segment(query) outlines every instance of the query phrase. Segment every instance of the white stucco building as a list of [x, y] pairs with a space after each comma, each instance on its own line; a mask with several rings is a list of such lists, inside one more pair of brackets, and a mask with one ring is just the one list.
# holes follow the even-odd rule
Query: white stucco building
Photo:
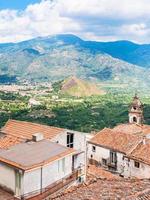
[[89, 141], [88, 150], [88, 154], [89, 162], [98, 166], [101, 166], [109, 170], [117, 173], [126, 178], [134, 177], [142, 179], [145, 179], [150, 178], [150, 157], [149, 159], [150, 151], [150, 139], [141, 135], [123, 133], [121, 132], [116, 132], [115, 130], [111, 129], [104, 129], [97, 134]]
[[[70, 130], [49, 126], [33, 123], [22, 121], [13, 120], [9, 120], [1, 130], [0, 139], [0, 149], [5, 150], [17, 147], [19, 145], [25, 145], [29, 146], [30, 142], [32, 143], [34, 138], [38, 137], [51, 143], [71, 150], [73, 153], [60, 161], [57, 159], [53, 162], [48, 165], [47, 164], [43, 166], [43, 177], [45, 174], [45, 179], [42, 184], [42, 187], [46, 187], [53, 182], [61, 179], [78, 169], [78, 175], [75, 182], [77, 183], [85, 181], [86, 177], [87, 159], [87, 139], [88, 134]], [[8, 190], [10, 189], [14, 194], [19, 195], [25, 194], [35, 191], [33, 190], [38, 190], [41, 184], [38, 177], [40, 177], [40, 169], [30, 170], [33, 172], [25, 171], [22, 178], [22, 171], [21, 173], [21, 178], [19, 182], [16, 180], [16, 176], [20, 176], [20, 175], [16, 175], [16, 171], [9, 166], [5, 166], [3, 162], [1, 165], [0, 172], [8, 171], [8, 173], [3, 173], [2, 178], [0, 181], [0, 185], [4, 186], [8, 186]], [[65, 171], [58, 171], [59, 165], [62, 166], [61, 161], [65, 167]], [[13, 179], [13, 183], [8, 179], [7, 175], [10, 172]], [[18, 184], [21, 184], [23, 180], [23, 190], [22, 187], [17, 191]], [[30, 181], [34, 183], [35, 181], [35, 186], [33, 183], [33, 189], [30, 185]], [[17, 156], [13, 156], [14, 159]]]
[[124, 167], [123, 176], [128, 178], [129, 177], [137, 177], [143, 179], [149, 179], [150, 177], [150, 157], [149, 159], [150, 151], [150, 139], [144, 138], [142, 142], [129, 154], [124, 157]]
[[106, 168], [111, 171], [117, 172], [122, 176], [129, 178], [129, 177], [146, 178], [150, 178], [150, 157], [149, 159], [150, 151], [150, 126], [143, 124], [144, 117], [143, 116], [143, 106], [136, 94], [129, 108], [129, 123], [125, 124], [121, 124], [111, 129], [106, 128], [101, 131], [94, 136], [89, 142], [88, 149], [88, 156], [90, 163], [102, 166]]
[[[24, 143], [19, 144], [12, 147], [7, 150], [0, 150], [0, 186], [4, 188], [12, 193], [16, 196], [21, 198], [21, 197], [39, 194], [44, 188], [49, 187], [53, 184], [57, 186], [58, 183], [63, 179], [69, 181], [70, 176], [72, 182], [78, 182], [78, 172], [80, 169], [80, 162], [78, 162], [78, 157], [77, 152], [73, 149], [65, 147], [59, 144], [54, 143], [48, 140], [43, 140], [37, 141], [32, 141]], [[76, 155], [77, 162], [75, 164], [73, 161], [73, 156]]]
[[137, 145], [141, 142], [141, 138], [138, 137], [134, 135], [121, 133], [122, 132], [115, 132], [114, 130], [105, 128], [94, 136], [89, 142], [88, 149], [88, 157], [90, 162], [94, 164], [102, 166], [108, 169], [108, 170], [118, 172], [116, 173], [122, 174], [123, 172], [124, 160], [124, 156], [128, 154], [128, 152], [130, 152], [137, 147]]

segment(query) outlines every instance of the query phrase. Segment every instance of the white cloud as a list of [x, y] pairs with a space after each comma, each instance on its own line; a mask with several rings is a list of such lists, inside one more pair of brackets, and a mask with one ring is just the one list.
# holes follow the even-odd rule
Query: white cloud
[[0, 11], [0, 42], [14, 42], [29, 39], [33, 37], [50, 35], [65, 32], [72, 30], [73, 31], [79, 31], [80, 29], [80, 25], [71, 19], [66, 17], [60, 16], [58, 10], [54, 8], [54, 4], [49, 1], [42, 1], [42, 2], [38, 4], [30, 5], [23, 11], [5, 10]]
[[123, 33], [121, 34], [125, 34], [128, 33], [128, 34], [130, 33], [132, 35], [143, 36], [148, 34], [149, 32], [149, 28], [145, 25], [147, 24], [141, 23], [140, 24], [136, 24], [124, 25], [121, 27], [121, 31], [119, 31]]
[[15, 42], [24, 40], [39, 36], [43, 36], [55, 34], [60, 33], [73, 33], [78, 35], [86, 39], [101, 40], [110, 40], [125, 39], [132, 40], [140, 42], [150, 42], [149, 38], [150, 34], [149, 27], [150, 26], [149, 22], [150, 18], [149, 14], [150, 8], [149, 0], [81, 0], [52, 0], [54, 1], [46, 0], [42, 0], [41, 3], [30, 5], [23, 11], [11, 10], [0, 10], [0, 42]]
[[82, 14], [91, 15], [102, 16], [114, 18], [118, 18], [118, 17], [127, 19], [128, 18], [133, 18], [142, 17], [146, 15], [149, 16], [149, 12], [150, 8], [149, 0], [81, 0], [58, 0], [57, 7], [63, 14], [74, 15], [80, 14], [81, 16]]

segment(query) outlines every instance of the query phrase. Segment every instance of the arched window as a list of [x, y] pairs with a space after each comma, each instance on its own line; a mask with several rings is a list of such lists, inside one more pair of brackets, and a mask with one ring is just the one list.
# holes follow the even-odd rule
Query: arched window
[[133, 122], [137, 123], [137, 119], [134, 115], [133, 120]]

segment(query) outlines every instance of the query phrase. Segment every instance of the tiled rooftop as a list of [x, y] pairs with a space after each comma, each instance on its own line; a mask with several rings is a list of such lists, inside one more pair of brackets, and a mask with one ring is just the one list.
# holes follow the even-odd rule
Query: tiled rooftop
[[139, 136], [130, 134], [123, 134], [125, 133], [115, 131], [112, 129], [105, 128], [94, 136], [90, 141], [91, 143], [99, 145], [103, 147], [105, 147], [111, 149], [116, 150], [120, 152], [125, 153], [129, 152], [143, 139]]
[[141, 125], [133, 123], [134, 124], [128, 123], [126, 124], [121, 124], [113, 128], [114, 131], [119, 132], [131, 134], [141, 135], [145, 135], [150, 134], [150, 125], [144, 125], [146, 124]]
[[65, 129], [50, 126], [38, 124], [29, 122], [14, 120], [9, 120], [1, 130], [1, 132], [5, 133], [5, 134], [21, 138], [22, 139], [32, 139], [32, 135], [34, 134], [41, 133], [43, 134], [45, 139], [50, 139], [54, 137], [58, 134], [62, 133], [64, 130]]
[[6, 135], [0, 138], [0, 149], [6, 149], [10, 147], [20, 143], [22, 140], [17, 137], [12, 136], [8, 135]]
[[95, 166], [96, 165], [89, 165], [88, 168], [88, 177], [91, 179], [95, 177], [98, 178], [110, 180], [119, 180], [123, 178], [119, 176], [108, 171], [103, 169], [103, 168]]
[[[125, 179], [120, 177], [117, 177], [117, 175], [112, 175], [112, 176], [106, 171], [102, 169], [97, 168], [97, 172], [101, 171], [101, 175], [98, 173], [99, 175], [92, 179], [88, 180], [86, 184], [83, 184], [77, 187], [73, 187], [69, 189], [62, 193], [57, 194], [57, 196], [54, 196], [50, 199], [57, 200], [149, 200], [150, 195], [150, 181], [148, 180], [129, 179]], [[90, 170], [92, 171], [92, 167]]]
[[145, 139], [145, 142], [143, 143], [141, 143], [127, 156], [136, 160], [138, 160], [145, 163], [150, 165], [150, 155], [149, 157], [150, 153], [150, 139]]

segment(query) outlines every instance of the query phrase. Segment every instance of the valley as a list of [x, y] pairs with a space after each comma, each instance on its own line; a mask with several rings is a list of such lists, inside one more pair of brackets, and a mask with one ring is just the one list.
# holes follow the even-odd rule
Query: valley
[[[22, 42], [16, 43], [0, 44], [0, 126], [2, 126], [9, 119], [14, 119], [30, 121], [87, 132], [96, 131], [106, 127], [112, 127], [117, 124], [127, 122], [128, 118], [128, 105], [133, 95], [137, 92], [142, 99], [145, 105], [145, 117], [146, 123], [150, 124], [150, 118], [149, 114], [150, 106], [150, 76], [149, 61], [148, 57], [149, 53], [149, 45], [140, 45], [127, 41], [105, 42], [85, 41], [74, 35], [67, 34], [57, 35], [37, 38]], [[140, 62], [139, 63], [137, 57], [139, 57]]]
[[[5, 124], [8, 119], [14, 119], [35, 122], [54, 126], [59, 127], [66, 128], [79, 131], [88, 132], [97, 131], [105, 127], [113, 127], [118, 124], [128, 122], [128, 107], [134, 94], [124, 90], [120, 91], [112, 89], [105, 94], [101, 95], [85, 96], [79, 97], [61, 93], [57, 91], [50, 89], [44, 90], [41, 86], [37, 87], [36, 85], [36, 90], [34, 87], [29, 89], [26, 88], [26, 91], [15, 92], [11, 91], [0, 91], [0, 125], [1, 127]], [[150, 98], [149, 94], [142, 95], [142, 93], [140, 94], [143, 104], [144, 102], [144, 109], [145, 123], [150, 124]]]

